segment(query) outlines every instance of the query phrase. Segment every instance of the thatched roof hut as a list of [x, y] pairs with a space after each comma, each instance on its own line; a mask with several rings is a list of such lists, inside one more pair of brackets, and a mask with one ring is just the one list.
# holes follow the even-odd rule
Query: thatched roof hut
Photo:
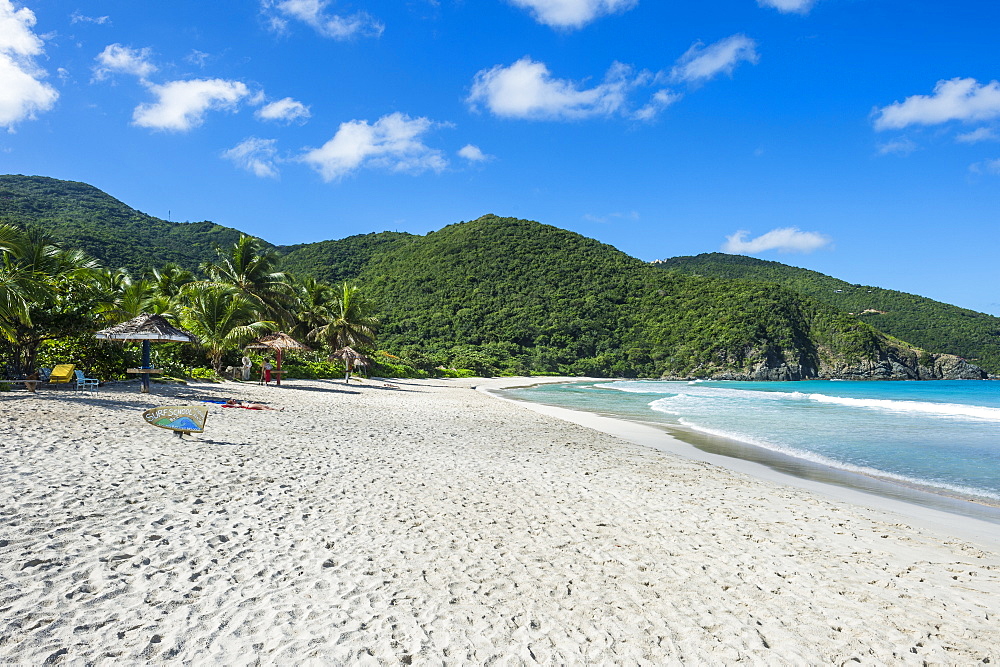
[[165, 342], [182, 342], [195, 343], [199, 342], [196, 336], [182, 329], [173, 326], [161, 315], [143, 314], [126, 322], [98, 331], [94, 337], [103, 340]]
[[348, 346], [340, 349], [332, 354], [327, 360], [341, 359], [345, 365], [345, 383], [349, 382], [352, 370], [356, 367], [367, 368], [374, 364], [372, 360], [356, 350]]
[[287, 350], [292, 350], [307, 351], [311, 349], [283, 332], [278, 332], [265, 335], [244, 347], [247, 349], [274, 350], [277, 368], [276, 372], [277, 378], [277, 384], [281, 386], [283, 352]]
[[142, 393], [149, 393], [149, 375], [162, 372], [152, 368], [150, 347], [152, 342], [174, 342], [199, 343], [198, 338], [189, 332], [173, 326], [161, 315], [149, 314], [145, 313], [133, 319], [106, 329], [96, 332], [95, 337], [100, 340], [127, 341], [142, 341], [142, 360], [140, 368], [128, 369], [127, 372], [140, 375], [142, 380]]
[[286, 350], [300, 350], [307, 351], [311, 349], [307, 346], [299, 342], [287, 334], [280, 332], [264, 335], [251, 343], [245, 346], [246, 349], [263, 349]]
[[373, 364], [372, 360], [366, 356], [350, 347], [345, 347], [331, 354], [328, 360], [339, 359], [344, 361], [348, 368], [359, 367], [368, 367]]

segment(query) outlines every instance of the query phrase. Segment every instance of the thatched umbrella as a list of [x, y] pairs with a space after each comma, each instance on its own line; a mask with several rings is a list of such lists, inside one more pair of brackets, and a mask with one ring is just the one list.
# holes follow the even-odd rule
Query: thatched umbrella
[[245, 349], [270, 349], [275, 350], [277, 383], [280, 387], [282, 373], [281, 369], [283, 354], [284, 350], [301, 350], [306, 351], [312, 349], [282, 332], [278, 332], [263, 336], [251, 343], [245, 346]]
[[149, 393], [149, 377], [151, 373], [158, 372], [152, 368], [150, 356], [150, 343], [155, 342], [178, 342], [197, 343], [198, 339], [192, 334], [182, 329], [173, 326], [161, 315], [143, 314], [128, 321], [97, 332], [94, 337], [103, 340], [130, 341], [142, 341], [142, 366], [137, 369], [129, 369], [128, 372], [139, 374], [142, 378], [142, 393]]
[[345, 383], [348, 383], [352, 369], [356, 366], [361, 367], [368, 367], [373, 364], [372, 360], [359, 352], [348, 346], [341, 349], [333, 353], [328, 360], [339, 359], [345, 363], [346, 370], [345, 379]]

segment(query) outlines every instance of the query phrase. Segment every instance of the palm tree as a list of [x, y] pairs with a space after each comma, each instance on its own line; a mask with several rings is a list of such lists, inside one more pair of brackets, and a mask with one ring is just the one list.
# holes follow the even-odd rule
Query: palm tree
[[152, 294], [145, 303], [146, 313], [174, 316], [180, 311], [183, 292], [185, 286], [195, 281], [194, 273], [173, 262], [169, 262], [159, 268], [155, 268], [145, 274], [144, 280], [150, 282]]
[[154, 283], [148, 279], [133, 280], [125, 270], [120, 269], [116, 271], [102, 271], [97, 273], [95, 285], [104, 292], [98, 310], [108, 322], [114, 324], [126, 321], [144, 313], [157, 314], [168, 314], [170, 310], [170, 301], [159, 296], [156, 292]]
[[287, 274], [277, 271], [277, 254], [272, 250], [267, 250], [259, 239], [243, 235], [230, 249], [217, 248], [218, 262], [203, 264], [202, 269], [214, 284], [230, 286], [250, 300], [264, 316], [290, 325], [294, 319], [288, 308], [293, 298]]
[[290, 332], [295, 338], [302, 340], [314, 330], [321, 327], [330, 320], [330, 305], [333, 300], [335, 293], [332, 287], [309, 276], [298, 278], [290, 276], [290, 284], [294, 292], [296, 299], [294, 310], [295, 323]]
[[339, 350], [346, 347], [371, 348], [375, 345], [376, 328], [379, 323], [379, 319], [371, 315], [372, 304], [360, 294], [360, 288], [345, 282], [339, 288], [338, 292], [330, 304], [328, 318], [324, 324], [313, 329], [309, 334], [310, 339], [322, 341], [333, 350]]
[[5, 320], [29, 317], [29, 302], [32, 291], [38, 287], [35, 283], [33, 274], [22, 266], [17, 258], [23, 255], [26, 241], [25, 235], [18, 229], [10, 225], [0, 225], [0, 327]]
[[217, 374], [221, 371], [223, 354], [229, 350], [238, 348], [254, 338], [275, 328], [275, 322], [258, 319], [257, 305], [249, 298], [232, 287], [201, 283], [191, 283], [184, 288], [183, 327], [199, 338]]
[[43, 341], [66, 337], [96, 328], [95, 314], [99, 292], [95, 287], [95, 273], [99, 263], [82, 252], [62, 250], [43, 234], [35, 230], [23, 231], [7, 225], [0, 227], [0, 338], [10, 355], [10, 372], [18, 376], [33, 372], [38, 349]]
[[145, 277], [152, 282], [158, 295], [173, 300], [179, 296], [184, 285], [194, 281], [194, 274], [175, 263], [169, 262], [158, 268], [154, 269]]

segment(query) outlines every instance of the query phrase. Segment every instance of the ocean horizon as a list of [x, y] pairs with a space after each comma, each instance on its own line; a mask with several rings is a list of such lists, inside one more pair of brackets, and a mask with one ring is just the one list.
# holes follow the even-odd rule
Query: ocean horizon
[[1000, 520], [1000, 382], [985, 381], [873, 382], [823, 380], [790, 382], [591, 380], [508, 389], [501, 393], [511, 398], [599, 414], [605, 416], [660, 426], [694, 446], [713, 453], [764, 464], [785, 473], [846, 486], [922, 504], [939, 505], [950, 511]]

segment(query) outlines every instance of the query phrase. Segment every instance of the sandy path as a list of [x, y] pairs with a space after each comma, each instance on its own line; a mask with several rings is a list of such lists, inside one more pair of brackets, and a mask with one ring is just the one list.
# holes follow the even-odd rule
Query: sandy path
[[849, 505], [635, 445], [471, 391], [469, 381], [401, 381], [398, 389], [296, 381], [281, 389], [231, 384], [168, 390], [187, 396], [242, 396], [285, 407], [283, 413], [211, 408], [206, 434], [182, 440], [140, 422], [140, 409], [190, 400], [107, 391], [91, 397], [68, 391], [0, 396], [0, 662], [209, 661], [224, 663], [545, 664], [692, 662], [773, 664], [886, 662], [964, 664], [1000, 661], [1000, 555], [888, 521], [875, 521]]

